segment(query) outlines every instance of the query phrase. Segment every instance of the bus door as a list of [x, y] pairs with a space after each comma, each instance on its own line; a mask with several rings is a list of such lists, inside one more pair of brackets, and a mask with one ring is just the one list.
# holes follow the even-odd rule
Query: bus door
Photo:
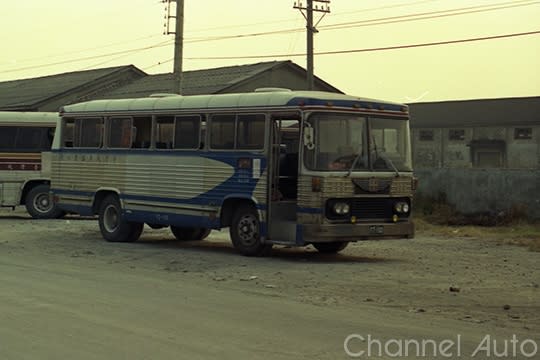
[[296, 242], [297, 204], [298, 170], [299, 136], [299, 120], [288, 120], [292, 117], [290, 116], [284, 116], [274, 115], [271, 122], [271, 151], [269, 163], [268, 200], [268, 228], [269, 232], [268, 236], [271, 241], [275, 243], [293, 244]]

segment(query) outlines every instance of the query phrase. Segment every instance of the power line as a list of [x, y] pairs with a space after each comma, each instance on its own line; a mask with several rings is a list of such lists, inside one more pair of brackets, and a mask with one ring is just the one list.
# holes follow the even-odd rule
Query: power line
[[[444, 45], [473, 42], [499, 39], [524, 36], [540, 34], [540, 30], [530, 32], [507, 34], [483, 37], [453, 40], [425, 43], [401, 45], [384, 47], [347, 50], [343, 50], [320, 52], [316, 52], [315, 55], [330, 55], [352, 53], [369, 52], [404, 49], [411, 48], [426, 47]], [[237, 56], [202, 57], [189, 57], [188, 60], [221, 60], [244, 59], [276, 58], [296, 57], [305, 56], [305, 53], [294, 53], [290, 54], [257, 55]]]
[[377, 19], [357, 21], [345, 23], [322, 26], [320, 27], [328, 30], [332, 30], [356, 27], [378, 25], [404, 22], [430, 19], [477, 13], [526, 6], [539, 4], [539, 1], [532, 1], [528, 0], [527, 3], [522, 3], [516, 4], [515, 2], [476, 6], [454, 9], [406, 15], [383, 18]]
[[[335, 30], [344, 28], [369, 26], [429, 19], [489, 11], [505, 9], [515, 7], [534, 5], [540, 3], [540, 1], [522, 0], [520, 1], [504, 2], [500, 3], [453, 9], [404, 15], [396, 17], [389, 17], [370, 19], [322, 26], [320, 27], [329, 30]], [[7, 73], [33, 69], [89, 60], [125, 54], [134, 53], [172, 44], [172, 39], [167, 41], [145, 47], [120, 51], [98, 55], [61, 61], [39, 65], [30, 66], [0, 71], [0, 73]], [[288, 29], [257, 33], [197, 38], [184, 41], [188, 43], [214, 41], [220, 40], [253, 37], [300, 32], [306, 30], [303, 28]], [[106, 63], [115, 60], [111, 59], [102, 63]], [[110, 44], [103, 47], [112, 46], [116, 44]], [[417, 2], [417, 3], [426, 2], [426, 0]], [[91, 49], [78, 51], [86, 51]], [[95, 66], [101, 65], [101, 63]]]
[[[402, 7], [406, 7], [413, 6], [425, 3], [431, 2], [442, 1], [440, 0], [420, 0], [422, 1], [411, 2], [400, 4], [382, 6], [362, 9], [344, 12], [333, 13], [333, 17], [352, 14], [357, 13], [362, 13], [374, 11], [383, 10]], [[191, 29], [190, 31], [191, 33], [202, 32], [227, 29], [249, 27], [264, 25], [295, 22], [296, 19], [282, 19], [284, 20], [269, 21], [265, 22], [251, 23], [239, 25], [220, 26], [216, 27], [200, 29]]]
[[[320, 26], [321, 29], [330, 30], [336, 30], [346, 28], [362, 27], [397, 23], [413, 21], [424, 20], [470, 14], [532, 5], [540, 3], [540, 1], [522, 0], [518, 3], [514, 2], [516, 1], [470, 7], [443, 10], [431, 12], [417, 13], [399, 16], [378, 18]], [[191, 43], [204, 42], [233, 39], [284, 34], [299, 32], [303, 32], [305, 28], [296, 28], [292, 29], [287, 29], [263, 32], [232, 35], [226, 35], [210, 37], [204, 37], [188, 39], [184, 42]]]
[[76, 50], [48, 55], [32, 58], [23, 59], [17, 60], [18, 63], [29, 62], [37, 60], [42, 60], [45, 58], [53, 58], [73, 54], [83, 53], [85, 52], [97, 50], [124, 44], [157, 37], [161, 37], [161, 34], [157, 34], [155, 35], [151, 35], [129, 40], [125, 40], [117, 42], [85, 49]]
[[7, 73], [40, 68], [64, 64], [97, 59], [105, 57], [118, 55], [131, 53], [135, 53], [156, 48], [170, 45], [174, 41], [170, 40], [162, 42], [149, 46], [140, 48], [121, 51], [111, 53], [92, 56], [85, 57], [81, 58], [67, 60], [51, 63], [30, 66], [0, 71], [0, 73]]

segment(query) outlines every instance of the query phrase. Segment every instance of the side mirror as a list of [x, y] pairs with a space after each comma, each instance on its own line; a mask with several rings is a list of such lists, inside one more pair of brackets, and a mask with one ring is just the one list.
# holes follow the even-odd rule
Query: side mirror
[[307, 149], [311, 150], [314, 149], [314, 132], [312, 127], [305, 127], [304, 130], [303, 135], [304, 145], [305, 145]]

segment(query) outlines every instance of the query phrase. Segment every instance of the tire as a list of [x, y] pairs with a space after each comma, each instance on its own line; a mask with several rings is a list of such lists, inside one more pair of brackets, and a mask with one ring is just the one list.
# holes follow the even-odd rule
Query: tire
[[183, 227], [171, 226], [171, 230], [176, 239], [182, 241], [198, 241], [203, 240], [209, 236], [211, 229], [191, 227]]
[[230, 236], [234, 246], [242, 255], [249, 256], [264, 256], [269, 254], [273, 244], [266, 244], [262, 242], [260, 234], [260, 224], [257, 212], [252, 206], [246, 205], [241, 205], [235, 212], [233, 215], [232, 222], [230, 228]]
[[33, 218], [38, 219], [50, 219], [62, 217], [65, 214], [57, 207], [56, 207], [50, 195], [50, 188], [48, 184], [41, 184], [32, 188], [27, 194], [25, 198], [25, 206], [28, 212]]
[[122, 216], [122, 209], [118, 197], [115, 195], [108, 195], [103, 201], [100, 206], [99, 213], [99, 225], [102, 236], [106, 241], [113, 242], [134, 242], [139, 238], [142, 232], [144, 224], [125, 221]]
[[319, 251], [317, 252], [328, 254], [334, 254], [339, 252], [343, 250], [347, 247], [348, 243], [349, 242], [330, 242], [326, 243], [315, 243], [311, 244]]

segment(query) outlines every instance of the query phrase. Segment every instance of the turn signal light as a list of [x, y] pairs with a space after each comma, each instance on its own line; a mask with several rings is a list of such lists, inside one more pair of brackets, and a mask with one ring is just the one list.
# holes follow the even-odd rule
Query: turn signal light
[[321, 192], [322, 184], [322, 182], [320, 177], [312, 177], [312, 192]]

